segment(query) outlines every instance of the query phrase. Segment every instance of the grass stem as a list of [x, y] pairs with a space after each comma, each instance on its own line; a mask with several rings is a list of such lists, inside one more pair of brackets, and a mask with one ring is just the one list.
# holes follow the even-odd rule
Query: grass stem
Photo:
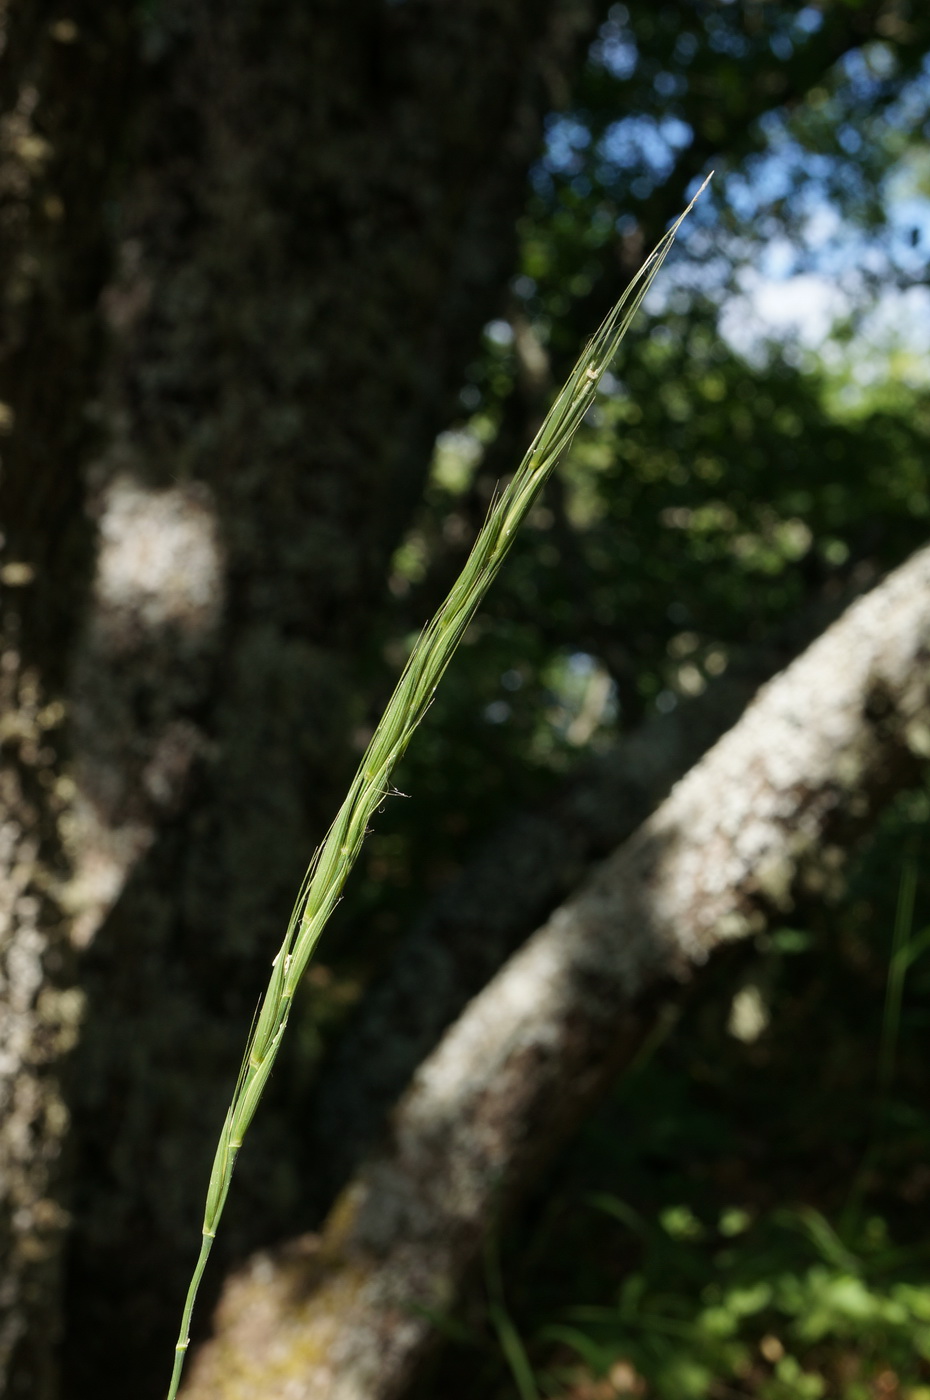
[[370, 820], [389, 791], [391, 775], [430, 704], [438, 684], [475, 613], [499, 571], [518, 528], [596, 397], [598, 384], [671, 247], [680, 226], [711, 177], [657, 245], [584, 350], [542, 424], [517, 471], [495, 501], [460, 574], [435, 617], [420, 635], [367, 749], [347, 795], [304, 880], [248, 1042], [214, 1160], [203, 1223], [203, 1242], [186, 1297], [168, 1400], [175, 1400], [180, 1383], [194, 1302], [230, 1186], [235, 1159], [265, 1087], [282, 1040], [296, 989], [361, 849]]

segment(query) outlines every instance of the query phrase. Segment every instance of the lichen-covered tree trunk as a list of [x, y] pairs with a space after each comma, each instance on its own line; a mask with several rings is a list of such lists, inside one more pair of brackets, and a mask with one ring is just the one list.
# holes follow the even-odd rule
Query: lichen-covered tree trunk
[[781, 675], [764, 687], [739, 721], [673, 790], [659, 809], [586, 880], [473, 1001], [422, 1066], [393, 1114], [388, 1141], [342, 1193], [320, 1235], [257, 1257], [227, 1284], [212, 1338], [193, 1366], [186, 1400], [399, 1400], [433, 1338], [431, 1318], [448, 1310], [486, 1232], [638, 1047], [653, 1020], [659, 991], [689, 980], [718, 947], [762, 930], [771, 917], [783, 917], [801, 893], [823, 895], [838, 881], [849, 844], [930, 755], [930, 554], [927, 547], [854, 606]]
[[[300, 876], [350, 765], [366, 624], [482, 323], [494, 312], [511, 265], [514, 223], [544, 114], [559, 98], [593, 15], [587, 0], [408, 0], [408, 4], [166, 0], [145, 6], [19, 0], [4, 7], [0, 182], [4, 315], [2, 354], [3, 816], [0, 851], [0, 956], [5, 984], [0, 1091], [0, 1387], [38, 1399], [160, 1392], [183, 1281], [195, 1246], [207, 1163], [264, 964], [275, 948]], [[281, 1120], [271, 1104], [243, 1172], [224, 1248], [235, 1253], [282, 1229], [300, 1192]]]

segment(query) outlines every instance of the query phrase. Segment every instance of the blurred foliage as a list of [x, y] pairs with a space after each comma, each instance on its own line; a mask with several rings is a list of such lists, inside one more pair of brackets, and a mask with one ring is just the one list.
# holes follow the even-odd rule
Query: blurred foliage
[[[930, 1110], [926, 1093], [926, 1039], [930, 1016], [930, 877], [926, 864], [930, 792], [909, 793], [890, 811], [836, 906], [811, 905], [792, 928], [774, 931], [703, 972], [694, 998], [679, 1017], [662, 1021], [652, 1049], [624, 1079], [570, 1154], [540, 1187], [506, 1240], [503, 1293], [538, 1394], [604, 1400], [627, 1393], [667, 1400], [738, 1397], [925, 1400], [930, 1384], [930, 1242], [925, 1223], [930, 1191]], [[452, 1348], [434, 1390], [454, 1400], [468, 1392], [504, 1399], [518, 1394], [484, 1299], [477, 1298], [458, 1326], [472, 1345]]]
[[[532, 176], [512, 290], [461, 393], [462, 414], [441, 436], [421, 513], [395, 557], [381, 651], [372, 658], [372, 719], [397, 669], [464, 558], [499, 481], [511, 470], [567, 364], [706, 167], [717, 166], [716, 180], [698, 208], [570, 457], [533, 515], [398, 778], [415, 803], [395, 804], [367, 848], [367, 868], [343, 917], [375, 947], [404, 925], [420, 896], [459, 869], [474, 839], [516, 806], [534, 803], [583, 752], [604, 747], [651, 711], [681, 704], [726, 667], [734, 650], [783, 628], [810, 603], [896, 564], [926, 538], [929, 513], [930, 378], [907, 375], [907, 353], [889, 342], [883, 359], [866, 351], [860, 332], [869, 307], [901, 285], [919, 293], [930, 242], [930, 205], [916, 198], [930, 129], [930, 11], [904, 1], [826, 0], [817, 6], [684, 0], [632, 10], [612, 5], [569, 109], [550, 120], [545, 154]], [[721, 328], [721, 315], [740, 318], [745, 274], [761, 268], [773, 248], [779, 249], [771, 276], [803, 272], [844, 291], [842, 324], [821, 348], [790, 336], [770, 345]]]
[[[457, 870], [473, 838], [518, 804], [532, 804], [585, 752], [602, 749], [652, 711], [685, 703], [725, 670], [735, 650], [785, 629], [811, 604], [896, 564], [926, 539], [930, 522], [930, 394], [912, 392], [906, 404], [846, 416], [827, 405], [824, 373], [778, 359], [756, 367], [734, 353], [715, 331], [711, 308], [704, 306], [645, 320], [554, 485], [534, 512], [401, 770], [397, 785], [416, 801], [396, 804], [367, 847], [369, 884], [357, 895], [378, 918], [394, 926], [407, 916], [403, 899], [383, 905], [384, 884], [413, 898]], [[394, 587], [406, 605], [420, 566], [428, 570], [434, 541], [466, 527], [457, 509], [469, 464], [477, 461], [484, 425], [446, 434], [429, 494], [429, 514], [396, 556]], [[398, 665], [416, 633], [411, 629], [386, 645], [388, 659]]]
[[[901, 337], [899, 293], [927, 321], [930, 10], [913, 0], [827, 0], [804, 6], [758, 0], [612, 6], [569, 108], [550, 120], [546, 150], [532, 177], [510, 293], [462, 387], [459, 416], [440, 437], [424, 507], [394, 560], [382, 653], [372, 657], [373, 688], [383, 692], [464, 556], [494, 492], [538, 421], [549, 392], [635, 266], [711, 164], [718, 172], [566, 463], [532, 516], [397, 779], [416, 801], [394, 804], [371, 840], [342, 917], [370, 970], [428, 891], [463, 866], [473, 841], [515, 806], [533, 806], [580, 757], [606, 747], [651, 712], [686, 704], [749, 643], [785, 631], [805, 609], [893, 566], [926, 540], [930, 518], [930, 386], [925, 355]], [[619, 1395], [930, 1400], [930, 1248], [921, 1216], [930, 1201], [930, 1132], [924, 1047], [928, 1020], [930, 880], [910, 841], [926, 844], [927, 794], [903, 798], [851, 873], [842, 903], [799, 910], [794, 924], [702, 972], [698, 993], [542, 1189], [489, 1266], [484, 1299], [446, 1324], [454, 1345], [435, 1382], [435, 1394], [599, 1399]], [[764, 340], [748, 324], [759, 285], [808, 288], [814, 331]], [[917, 904], [902, 917], [901, 869], [914, 872]], [[892, 330], [870, 339], [869, 320], [883, 311]]]

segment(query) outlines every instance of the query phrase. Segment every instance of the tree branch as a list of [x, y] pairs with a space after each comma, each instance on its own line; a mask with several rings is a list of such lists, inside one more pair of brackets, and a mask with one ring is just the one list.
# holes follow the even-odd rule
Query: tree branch
[[547, 804], [519, 815], [493, 833], [459, 876], [443, 890], [403, 941], [324, 1065], [318, 1089], [301, 1126], [307, 1187], [316, 1221], [322, 1218], [334, 1197], [383, 1132], [385, 1118], [415, 1072], [448, 1027], [523, 941], [579, 883], [589, 867], [628, 837], [666, 797], [672, 786], [737, 720], [759, 687], [787, 665], [875, 580], [872, 571], [859, 568], [841, 587], [821, 594], [775, 635], [734, 655], [725, 673], [671, 712], [654, 714], [606, 754], [582, 764]]

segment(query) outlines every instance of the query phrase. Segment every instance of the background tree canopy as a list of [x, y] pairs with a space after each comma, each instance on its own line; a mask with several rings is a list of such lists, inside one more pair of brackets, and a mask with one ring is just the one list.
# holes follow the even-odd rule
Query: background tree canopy
[[[754, 689], [927, 539], [930, 17], [915, 0], [696, 0], [607, 6], [588, 0], [280, 0], [9, 3], [1, 6], [0, 226], [3, 234], [0, 891], [3, 1054], [0, 1058], [0, 1368], [7, 1394], [59, 1400], [163, 1393], [214, 1144], [255, 1004], [302, 875], [405, 658], [587, 337], [709, 169], [717, 171], [558, 475], [542, 496], [397, 776], [410, 800], [387, 803], [303, 991], [284, 1054], [243, 1155], [197, 1326], [205, 1338], [221, 1284], [259, 1250], [316, 1231], [418, 1064], [496, 969], [736, 718]], [[921, 1214], [930, 1192], [925, 1063], [928, 797], [910, 770], [861, 853], [833, 845], [819, 880], [682, 989], [668, 990], [630, 1068], [570, 1149], [528, 1174], [518, 1211], [487, 1218], [465, 1292], [430, 1318], [448, 1346], [420, 1384], [425, 1395], [727, 1397], [930, 1396], [930, 1300]]]

